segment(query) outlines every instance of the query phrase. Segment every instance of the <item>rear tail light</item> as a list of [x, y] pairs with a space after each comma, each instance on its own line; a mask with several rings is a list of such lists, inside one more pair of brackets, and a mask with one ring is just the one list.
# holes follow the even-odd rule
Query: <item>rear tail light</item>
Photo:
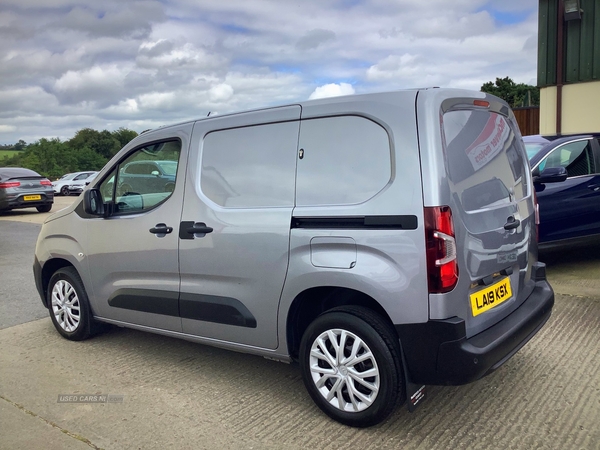
[[52, 186], [52, 185], [51, 181], [47, 179], [42, 179], [44, 180], [41, 180], [40, 184], [44, 186]]
[[11, 188], [20, 186], [20, 182], [16, 181], [10, 181], [8, 182], [0, 182], [0, 189]]
[[456, 285], [458, 278], [457, 251], [451, 209], [447, 206], [439, 207], [426, 207], [424, 211], [426, 239], [426, 249], [429, 293], [443, 293], [451, 291]]

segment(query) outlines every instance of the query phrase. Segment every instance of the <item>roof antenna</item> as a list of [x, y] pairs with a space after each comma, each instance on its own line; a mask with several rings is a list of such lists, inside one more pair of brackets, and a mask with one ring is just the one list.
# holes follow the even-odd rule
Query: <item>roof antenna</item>
[[209, 117], [211, 113], [211, 111], [209, 111], [207, 115], [207, 117]]

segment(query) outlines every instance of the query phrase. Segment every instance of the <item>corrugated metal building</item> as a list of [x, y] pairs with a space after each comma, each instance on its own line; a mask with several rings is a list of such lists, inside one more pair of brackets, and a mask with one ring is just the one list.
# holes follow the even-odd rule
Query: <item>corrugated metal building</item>
[[600, 131], [600, 54], [600, 0], [540, 0], [539, 5], [538, 76], [538, 85], [541, 89], [540, 96], [540, 130], [541, 134], [587, 132]]

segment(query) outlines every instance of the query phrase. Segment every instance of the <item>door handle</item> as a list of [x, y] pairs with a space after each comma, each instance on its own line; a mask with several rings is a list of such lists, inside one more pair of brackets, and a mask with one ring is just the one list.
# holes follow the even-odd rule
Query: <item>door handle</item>
[[191, 239], [204, 237], [207, 233], [211, 233], [213, 230], [213, 228], [208, 226], [203, 222], [185, 221], [180, 222], [180, 230], [179, 235], [180, 239]]
[[159, 223], [154, 227], [149, 230], [150, 232], [154, 234], [158, 237], [163, 237], [167, 234], [169, 234], [173, 231], [173, 227], [170, 227], [163, 223]]
[[596, 184], [592, 184], [587, 186], [588, 188], [589, 189], [595, 192], [599, 191], [600, 189], [600, 185]]
[[514, 216], [510, 216], [507, 220], [507, 222], [504, 226], [505, 231], [506, 230], [510, 230], [518, 228], [520, 226], [521, 222], [519, 219], [515, 219], [515, 217]]

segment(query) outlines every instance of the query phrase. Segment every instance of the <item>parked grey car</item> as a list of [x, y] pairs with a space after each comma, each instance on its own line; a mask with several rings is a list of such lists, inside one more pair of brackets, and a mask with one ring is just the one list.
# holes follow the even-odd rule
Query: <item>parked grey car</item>
[[[108, 163], [77, 202], [46, 220], [38, 237], [34, 267], [36, 286], [58, 332], [67, 339], [82, 340], [94, 333], [100, 321], [289, 362], [297, 361], [308, 393], [323, 412], [344, 424], [363, 427], [379, 423], [391, 414], [398, 402], [407, 402], [411, 411], [424, 400], [427, 384], [462, 384], [477, 380], [497, 369], [533, 337], [550, 317], [555, 297], [537, 257], [536, 222], [533, 183], [523, 143], [512, 112], [505, 102], [486, 93], [443, 89], [423, 89], [324, 99], [236, 114], [209, 117], [143, 133], [127, 145]], [[171, 189], [165, 189], [164, 175], [144, 171], [140, 185], [122, 189], [125, 180], [133, 180], [129, 167], [167, 162], [173, 168]], [[152, 177], [161, 183], [145, 182]]]
[[125, 165], [120, 172], [118, 188], [120, 193], [129, 193], [153, 191], [173, 192], [177, 166], [177, 161], [161, 160], [143, 160], [141, 161], [132, 161]]
[[54, 195], [51, 183], [48, 179], [29, 169], [9, 167], [7, 168], [0, 168], [0, 211], [11, 210], [11, 209], [35, 207], [40, 212], [49, 212], [52, 207], [54, 199]]

